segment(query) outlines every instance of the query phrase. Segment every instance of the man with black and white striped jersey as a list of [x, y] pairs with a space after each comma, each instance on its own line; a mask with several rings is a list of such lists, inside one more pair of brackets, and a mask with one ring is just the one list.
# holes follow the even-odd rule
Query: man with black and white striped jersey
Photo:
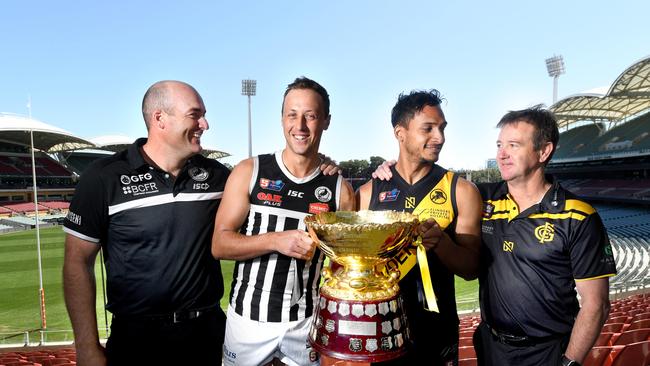
[[310, 214], [329, 211], [354, 209], [354, 193], [349, 183], [337, 175], [325, 176], [319, 167], [321, 163], [318, 151], [322, 134], [330, 124], [329, 97], [326, 90], [314, 81], [303, 77], [297, 79], [288, 86], [283, 98], [282, 123], [286, 145], [283, 150], [246, 159], [235, 167], [226, 185], [221, 208], [217, 214], [211, 252], [216, 258], [236, 260], [232, 285], [224, 345], [224, 365], [261, 365], [277, 361], [291, 365], [318, 365], [318, 356], [308, 343], [307, 332], [318, 294], [318, 288], [323, 256], [305, 230], [303, 218]]

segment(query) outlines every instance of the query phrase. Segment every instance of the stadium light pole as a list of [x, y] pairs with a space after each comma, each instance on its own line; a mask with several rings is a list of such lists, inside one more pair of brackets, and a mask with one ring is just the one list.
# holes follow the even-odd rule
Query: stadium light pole
[[[35, 159], [33, 132], [33, 130], [30, 130], [31, 151], [32, 171], [33, 194], [33, 198], [35, 210], [36, 226], [37, 250], [39, 277], [39, 297], [41, 321], [40, 344], [44, 344], [44, 331], [47, 329], [46, 320], [45, 299], [43, 283], [43, 274], [41, 252], [41, 248], [39, 224], [39, 214], [36, 182]], [[30, 114], [31, 116], [31, 109]]]
[[553, 77], [553, 105], [557, 100], [558, 82], [559, 76], [565, 73], [565, 67], [562, 55], [556, 56], [555, 54], [554, 56], [545, 60], [547, 68], [548, 73], [550, 77]]
[[242, 82], [242, 90], [241, 94], [248, 96], [248, 158], [252, 157], [252, 133], [251, 110], [251, 96], [256, 96], [256, 80], [244, 79]]

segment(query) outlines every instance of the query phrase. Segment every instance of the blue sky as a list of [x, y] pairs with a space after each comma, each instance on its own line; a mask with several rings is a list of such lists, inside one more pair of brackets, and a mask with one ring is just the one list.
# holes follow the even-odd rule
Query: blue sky
[[211, 128], [202, 138], [203, 143], [234, 155], [222, 161], [234, 164], [247, 156], [247, 100], [240, 95], [242, 78], [258, 79], [257, 96], [253, 97], [253, 154], [275, 151], [285, 146], [280, 124], [280, 109], [284, 88], [297, 76], [305, 75], [322, 83], [331, 95], [332, 124], [324, 136], [320, 149], [339, 161], [373, 156], [396, 157], [398, 150], [390, 124], [390, 111], [399, 93], [413, 89], [438, 88], [447, 100], [442, 106], [448, 120], [447, 139], [439, 164], [448, 168], [479, 168], [495, 154], [496, 122], [506, 111], [552, 101], [552, 79], [547, 76], [544, 59], [557, 53], [564, 56], [567, 72], [559, 81], [559, 98], [611, 84], [626, 67], [650, 54], [650, 27], [647, 20], [650, 1], [495, 1], [491, 2], [385, 1], [263, 1], [235, 2], [206, 1], [0, 1], [0, 111], [27, 115], [27, 97], [31, 95], [33, 117], [86, 138], [116, 133], [137, 137], [146, 133], [139, 109], [142, 96], [149, 85], [161, 79], [179, 79], [194, 85], [204, 98]]

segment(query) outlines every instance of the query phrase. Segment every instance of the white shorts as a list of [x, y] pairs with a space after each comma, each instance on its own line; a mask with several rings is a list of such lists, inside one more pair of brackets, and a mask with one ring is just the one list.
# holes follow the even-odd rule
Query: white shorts
[[308, 342], [308, 334], [311, 318], [298, 321], [286, 322], [260, 322], [248, 319], [238, 315], [230, 305], [227, 312], [227, 318], [223, 354], [223, 366], [244, 366], [263, 365], [277, 358], [285, 364], [295, 366], [316, 366], [320, 364], [318, 354]]

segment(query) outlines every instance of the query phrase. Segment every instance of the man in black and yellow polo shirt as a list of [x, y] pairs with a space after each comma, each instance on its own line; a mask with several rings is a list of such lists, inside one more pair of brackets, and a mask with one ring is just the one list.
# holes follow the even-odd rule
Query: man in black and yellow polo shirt
[[[539, 107], [507, 113], [496, 126], [501, 129], [497, 142], [497, 163], [504, 182], [479, 186], [484, 201], [480, 285], [480, 294], [482, 321], [473, 338], [479, 365], [580, 365], [594, 343], [608, 314], [608, 277], [617, 274], [607, 234], [600, 218], [591, 206], [566, 190], [551, 177], [544, 175], [544, 168], [552, 156], [559, 138], [557, 123], [552, 113]], [[581, 298], [580, 304], [576, 297], [576, 289]]]
[[[435, 164], [445, 140], [444, 132], [447, 122], [440, 106], [441, 99], [437, 90], [427, 91], [414, 91], [407, 95], [400, 95], [393, 109], [391, 120], [400, 150], [397, 164], [381, 175], [389, 180], [374, 179], [362, 186], [359, 191], [359, 209], [408, 211], [417, 214], [424, 223], [419, 228], [422, 235], [422, 246], [416, 250], [413, 246], [405, 250], [388, 263], [388, 267], [399, 269], [402, 276], [400, 285], [413, 342], [413, 346], [406, 356], [388, 363], [392, 365], [458, 365], [458, 319], [455, 300], [454, 273], [466, 279], [474, 279], [478, 274], [480, 235], [480, 198], [477, 188], [471, 183]], [[428, 274], [424, 263], [423, 258], [428, 262]]]

